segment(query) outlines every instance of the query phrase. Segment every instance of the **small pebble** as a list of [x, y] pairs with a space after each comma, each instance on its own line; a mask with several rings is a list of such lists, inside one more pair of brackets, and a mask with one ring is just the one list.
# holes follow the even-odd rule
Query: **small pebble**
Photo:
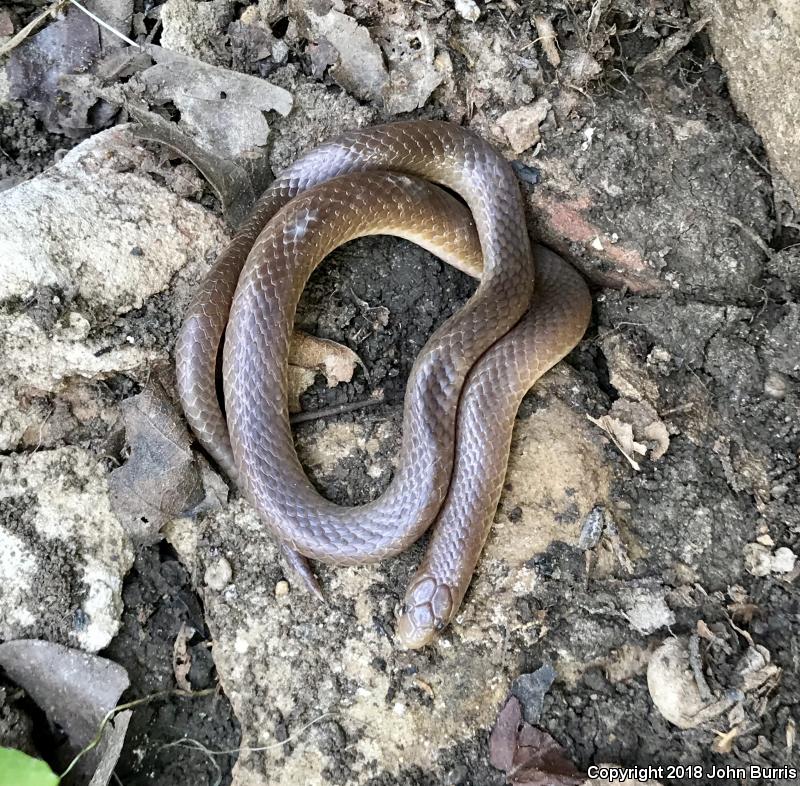
[[772, 572], [777, 573], [791, 573], [794, 569], [797, 557], [788, 547], [780, 547], [775, 552], [772, 558]]
[[279, 580], [275, 586], [275, 597], [280, 598], [285, 596], [289, 594], [290, 588], [289, 583], [285, 580]]
[[773, 371], [768, 374], [764, 383], [764, 391], [767, 396], [776, 400], [782, 400], [786, 394], [788, 385], [786, 377], [781, 373]]
[[473, 22], [477, 21], [480, 16], [480, 10], [477, 4], [472, 0], [455, 0], [455, 10], [461, 17], [469, 21]]
[[287, 60], [289, 52], [289, 47], [283, 40], [275, 41], [272, 46], [272, 58], [275, 63], [283, 63]]
[[204, 578], [205, 584], [213, 590], [220, 592], [230, 583], [232, 576], [232, 569], [230, 563], [223, 557], [220, 558], [209, 564], [205, 571]]
[[768, 534], [761, 534], [756, 538], [756, 542], [764, 546], [771, 547], [775, 545], [772, 537]]

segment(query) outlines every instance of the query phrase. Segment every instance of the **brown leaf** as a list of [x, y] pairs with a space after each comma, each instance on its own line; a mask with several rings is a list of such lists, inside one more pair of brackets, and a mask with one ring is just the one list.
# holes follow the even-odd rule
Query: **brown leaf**
[[517, 751], [514, 756], [513, 769], [507, 775], [509, 782], [518, 786], [571, 786], [583, 783], [585, 778], [565, 756], [565, 751], [548, 733], [524, 723], [519, 735]]
[[547, 733], [522, 721], [522, 707], [516, 697], [510, 696], [499, 714], [489, 740], [490, 761], [494, 767], [505, 772], [507, 783], [517, 786], [576, 786], [584, 782], [585, 778], [565, 756], [565, 750]]
[[513, 765], [513, 760], [517, 745], [517, 738], [519, 727], [522, 721], [522, 713], [520, 701], [512, 695], [508, 700], [499, 714], [489, 740], [490, 763], [496, 768], [505, 772], [509, 771]]
[[200, 503], [204, 497], [202, 478], [192, 454], [190, 437], [176, 404], [170, 399], [161, 383], [153, 377], [141, 393], [122, 402], [121, 406], [125, 423], [127, 440], [130, 447], [130, 457], [124, 465], [111, 473], [109, 481], [114, 510], [128, 533], [136, 540], [146, 542], [157, 539], [161, 526], [168, 520]]
[[299, 396], [314, 383], [317, 371], [323, 373], [330, 388], [334, 387], [341, 382], [349, 382], [352, 378], [356, 365], [363, 364], [357, 354], [348, 348], [334, 341], [316, 337], [295, 329], [292, 335], [290, 344], [288, 397], [290, 412], [301, 412]]

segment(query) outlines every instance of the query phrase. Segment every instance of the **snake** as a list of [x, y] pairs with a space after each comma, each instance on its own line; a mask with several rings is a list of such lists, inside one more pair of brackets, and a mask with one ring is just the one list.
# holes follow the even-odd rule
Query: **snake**
[[[412, 120], [356, 129], [313, 148], [276, 176], [197, 288], [179, 332], [175, 349], [178, 393], [185, 416], [201, 445], [238, 487], [279, 542], [286, 558], [312, 592], [320, 593], [307, 559], [342, 565], [370, 563], [401, 553], [433, 526], [427, 550], [406, 591], [397, 616], [394, 640], [400, 648], [414, 649], [432, 643], [459, 610], [493, 523], [507, 471], [514, 422], [521, 400], [538, 378], [575, 348], [589, 325], [592, 298], [580, 273], [553, 252], [530, 241], [521, 191], [512, 167], [495, 147], [472, 131], [446, 121]], [[357, 238], [378, 233], [408, 239], [479, 280], [474, 295], [436, 330], [413, 362], [403, 402], [402, 437], [392, 478], [381, 495], [366, 504], [345, 507], [323, 497], [310, 482], [295, 450], [287, 405], [289, 348], [298, 301], [310, 274], [336, 247]], [[217, 375], [221, 366], [222, 403], [218, 394]]]

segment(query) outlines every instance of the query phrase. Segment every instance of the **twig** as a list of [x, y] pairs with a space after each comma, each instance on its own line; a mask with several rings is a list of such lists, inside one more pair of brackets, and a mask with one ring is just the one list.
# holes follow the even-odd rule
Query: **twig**
[[538, 38], [542, 43], [542, 48], [547, 59], [552, 66], [557, 69], [560, 64], [561, 60], [558, 50], [558, 39], [551, 20], [549, 17], [542, 15], [534, 15], [533, 19]]
[[735, 225], [755, 243], [762, 251], [768, 259], [771, 259], [775, 253], [757, 233], [745, 225], [742, 221], [735, 217], [729, 215], [724, 217], [729, 223]]
[[61, 10], [68, 0], [58, 0], [43, 11], [20, 30], [8, 41], [0, 47], [0, 56], [5, 55], [21, 43], [39, 26], [43, 23], [48, 16], [53, 16]]
[[[184, 738], [184, 739], [171, 742], [161, 746], [159, 751], [172, 747], [178, 747], [193, 748], [202, 752], [216, 772], [216, 778], [212, 786], [219, 786], [222, 779], [222, 771], [215, 759], [215, 754], [199, 741], [192, 738]], [[192, 743], [191, 745], [180, 743]]]
[[704, 702], [709, 702], [713, 700], [714, 696], [707, 682], [703, 673], [701, 659], [699, 649], [699, 636], [696, 634], [692, 634], [689, 640], [689, 661], [700, 695]]
[[291, 416], [289, 421], [292, 425], [300, 423], [343, 414], [384, 403], [385, 397], [381, 396], [354, 402], [349, 402], [306, 412], [301, 412]]
[[622, 539], [613, 517], [608, 509], [604, 509], [604, 516], [605, 523], [604, 534], [610, 542], [613, 554], [625, 572], [629, 575], [633, 575], [635, 571], [633, 564], [628, 556], [627, 549]]
[[[191, 738], [183, 738], [163, 745], [159, 750], [161, 750], [172, 747], [189, 747], [202, 748], [205, 753], [210, 756], [221, 756], [242, 753], [249, 753], [262, 752], [283, 746], [295, 740], [304, 731], [311, 726], [326, 718], [334, 715], [334, 712], [326, 712], [321, 715], [313, 719], [302, 726], [296, 731], [284, 740], [270, 744], [265, 746], [253, 747], [244, 746], [231, 749], [214, 751], [209, 749], [197, 741]], [[194, 743], [191, 746], [187, 746], [183, 743]]]
[[99, 25], [128, 44], [137, 48], [141, 48], [138, 44], [111, 26], [75, 0], [69, 0], [69, 2], [91, 18]]

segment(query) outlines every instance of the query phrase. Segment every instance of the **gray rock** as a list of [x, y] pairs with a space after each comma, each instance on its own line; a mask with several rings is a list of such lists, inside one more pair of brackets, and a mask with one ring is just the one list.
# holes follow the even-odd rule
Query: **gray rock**
[[726, 72], [731, 96], [741, 111], [747, 115], [763, 139], [773, 165], [782, 172], [794, 189], [796, 198], [800, 193], [800, 158], [797, 154], [800, 144], [800, 70], [796, 67], [800, 59], [800, 11], [797, 4], [783, 0], [764, 0], [756, 4], [745, 0], [697, 0], [698, 13], [712, 17], [709, 30], [716, 55]]
[[544, 698], [552, 685], [557, 675], [556, 671], [549, 664], [545, 664], [534, 672], [521, 675], [514, 680], [511, 686], [511, 693], [519, 699], [522, 705], [524, 718], [526, 722], [532, 725], [537, 725], [540, 721]]
[[160, 42], [165, 48], [192, 58], [196, 58], [212, 65], [222, 65], [227, 63], [227, 56], [223, 45], [225, 40], [220, 34], [234, 18], [235, 3], [231, 0], [207, 0], [203, 3], [192, 0], [167, 0], [161, 8], [160, 16], [163, 27]]
[[3, 589], [0, 599], [0, 638], [5, 640], [36, 637], [44, 637], [92, 652], [103, 649], [118, 631], [122, 609], [122, 581], [133, 561], [133, 552], [120, 523], [111, 511], [107, 480], [103, 465], [88, 452], [76, 447], [2, 458], [0, 496], [4, 513], [0, 523], [0, 579]]

